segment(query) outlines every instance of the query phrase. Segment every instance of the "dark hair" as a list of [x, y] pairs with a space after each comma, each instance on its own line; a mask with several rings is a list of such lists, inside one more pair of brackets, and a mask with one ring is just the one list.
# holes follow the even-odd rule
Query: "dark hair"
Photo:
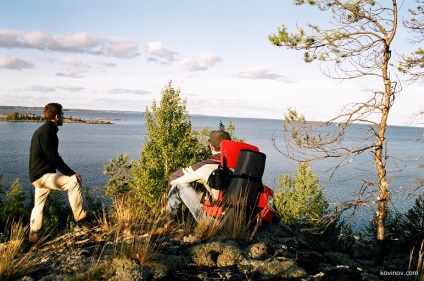
[[44, 117], [48, 120], [53, 120], [56, 116], [57, 115], [61, 115], [62, 113], [62, 105], [58, 103], [48, 103], [44, 108], [44, 112], [43, 110]]
[[209, 140], [211, 145], [213, 146], [216, 151], [220, 151], [220, 144], [222, 140], [231, 140], [231, 138], [228, 132], [221, 130], [214, 130], [216, 131], [211, 131]]

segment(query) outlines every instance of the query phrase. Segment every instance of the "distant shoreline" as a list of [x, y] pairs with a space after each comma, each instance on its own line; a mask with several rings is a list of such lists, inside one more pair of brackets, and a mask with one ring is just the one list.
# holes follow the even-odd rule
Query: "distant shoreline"
[[[64, 108], [65, 113], [66, 112], [70, 111], [77, 112], [104, 112], [108, 113], [112, 112], [123, 113], [132, 113], [143, 114], [144, 116], [144, 112], [140, 111], [122, 110], [99, 109], [82, 109], [68, 108]], [[237, 118], [242, 119], [249, 119], [270, 120], [283, 121], [284, 119], [285, 118], [280, 119], [272, 118], [247, 117], [233, 116], [223, 116], [215, 115], [197, 114], [193, 114], [189, 113], [188, 115], [190, 116], [194, 116], [215, 117], [225, 119], [233, 119]], [[0, 105], [0, 110], [2, 109], [13, 110], [38, 110], [42, 111], [45, 107], [29, 106], [8, 106]]]
[[[12, 110], [36, 110], [43, 111], [44, 107], [28, 106], [8, 106], [0, 105], [0, 111], [1, 109]], [[73, 109], [63, 108], [63, 111], [66, 112], [70, 111], [79, 112], [121, 112], [121, 111], [115, 110], [105, 110], [85, 109]], [[123, 112], [129, 112], [140, 113], [142, 112], [128, 111], [122, 111]]]
[[[42, 115], [30, 113], [21, 113], [17, 111], [13, 111], [6, 114], [0, 115], [0, 122], [45, 122], [45, 118]], [[65, 116], [63, 120], [64, 123], [72, 123], [95, 124], [114, 124], [109, 121], [113, 119], [107, 118], [99, 118], [92, 120], [83, 119], [70, 116], [68, 117]], [[35, 108], [26, 108], [19, 108], [22, 110], [40, 110]], [[10, 109], [15, 110], [18, 108], [0, 108], [3, 109]]]

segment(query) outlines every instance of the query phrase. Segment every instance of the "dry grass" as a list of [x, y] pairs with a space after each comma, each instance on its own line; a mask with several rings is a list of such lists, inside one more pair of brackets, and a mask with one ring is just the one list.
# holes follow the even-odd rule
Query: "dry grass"
[[256, 222], [248, 220], [247, 209], [247, 205], [248, 193], [244, 190], [240, 188], [239, 194], [234, 198], [224, 198], [222, 203], [224, 211], [222, 218], [214, 219], [209, 216], [205, 219], [200, 220], [194, 231], [196, 236], [201, 238], [208, 239], [220, 234], [229, 239], [247, 240], [251, 240], [256, 232], [258, 226], [252, 227], [252, 225]]
[[113, 202], [110, 217], [114, 226], [116, 226], [119, 231], [125, 234], [129, 234], [133, 233], [137, 231], [146, 230], [150, 230], [150, 222], [155, 220], [159, 217], [161, 213], [159, 204], [151, 204], [147, 205], [138, 198], [130, 194], [120, 198], [116, 198]]
[[[408, 280], [420, 281], [424, 281], [424, 239], [421, 244], [420, 250], [419, 250], [417, 254], [416, 265], [415, 269], [416, 275], [412, 276], [413, 280], [408, 277]], [[411, 250], [410, 255], [408, 270], [410, 271], [414, 271], [413, 265], [415, 260], [414, 253], [415, 255], [415, 247]]]
[[[127, 197], [114, 200], [113, 205], [113, 217], [118, 230], [116, 234], [115, 241], [123, 241], [116, 250], [118, 254], [123, 254], [125, 257], [137, 260], [143, 266], [148, 266], [154, 264], [156, 258], [163, 246], [167, 236], [176, 231], [170, 223], [169, 219], [161, 215], [161, 208], [160, 204], [150, 205], [140, 204], [140, 200], [134, 197]], [[122, 234], [127, 238], [120, 239]]]
[[247, 208], [248, 191], [247, 193], [245, 189], [241, 188], [236, 198], [231, 198], [223, 202], [226, 214], [225, 215], [226, 217], [224, 225], [224, 229], [225, 237], [232, 239], [237, 239], [250, 240], [254, 236], [255, 228], [252, 228], [253, 221], [248, 221]]
[[[107, 262], [101, 262], [101, 258], [104, 253], [103, 252], [105, 248], [103, 247], [99, 254], [96, 250], [90, 260], [90, 264], [79, 272], [77, 272], [73, 278], [70, 279], [73, 281], [77, 281], [98, 280], [107, 280], [112, 277], [114, 273]], [[96, 248], [99, 249], [101, 248]]]
[[25, 245], [24, 241], [26, 240], [28, 233], [29, 226], [24, 226], [20, 220], [16, 222], [12, 222], [10, 226], [11, 231], [10, 238], [8, 242], [4, 248], [0, 248], [0, 280], [14, 280], [18, 277], [28, 274], [37, 270], [38, 269], [39, 261], [43, 258], [38, 255], [37, 258], [31, 248], [27, 253], [23, 253], [23, 248]]
[[109, 232], [113, 230], [113, 227], [108, 218], [108, 215], [106, 210], [104, 206], [102, 208], [102, 213], [97, 216], [96, 217], [96, 221], [97, 223], [100, 227], [102, 233], [104, 233]]
[[155, 264], [158, 253], [162, 250], [165, 240], [166, 233], [160, 232], [159, 234], [158, 231], [161, 219], [158, 219], [150, 223], [146, 232], [142, 231], [136, 231], [132, 237], [129, 243], [123, 243], [120, 251], [125, 257], [137, 260], [142, 266], [152, 266]]
[[217, 235], [223, 228], [225, 221], [225, 217], [220, 218], [216, 219], [210, 216], [206, 216], [202, 218], [201, 218], [197, 224], [194, 229], [194, 234], [198, 237], [204, 239], [209, 239]]

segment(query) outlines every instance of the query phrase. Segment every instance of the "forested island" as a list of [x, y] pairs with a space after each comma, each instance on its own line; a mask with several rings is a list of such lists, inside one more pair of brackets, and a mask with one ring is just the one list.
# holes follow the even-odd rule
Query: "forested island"
[[[41, 115], [37, 114], [29, 113], [10, 112], [5, 114], [0, 115], [0, 121], [17, 122], [44, 122], [45, 118]], [[64, 122], [67, 123], [75, 123], [96, 124], [113, 124], [105, 118], [101, 118], [92, 120], [88, 120], [70, 116], [66, 116], [68, 117], [64, 117]]]

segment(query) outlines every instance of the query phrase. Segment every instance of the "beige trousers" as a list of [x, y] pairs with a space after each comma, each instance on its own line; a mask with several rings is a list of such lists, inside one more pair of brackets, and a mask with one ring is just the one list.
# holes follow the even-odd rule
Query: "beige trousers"
[[52, 189], [53, 190], [59, 190], [68, 191], [68, 197], [73, 213], [74, 218], [76, 222], [85, 218], [87, 214], [87, 208], [85, 199], [80, 185], [75, 175], [71, 176], [55, 173], [48, 173], [32, 183], [35, 187], [35, 193], [34, 208], [32, 209], [30, 221], [30, 231], [37, 231], [42, 228], [43, 210], [47, 199]]

